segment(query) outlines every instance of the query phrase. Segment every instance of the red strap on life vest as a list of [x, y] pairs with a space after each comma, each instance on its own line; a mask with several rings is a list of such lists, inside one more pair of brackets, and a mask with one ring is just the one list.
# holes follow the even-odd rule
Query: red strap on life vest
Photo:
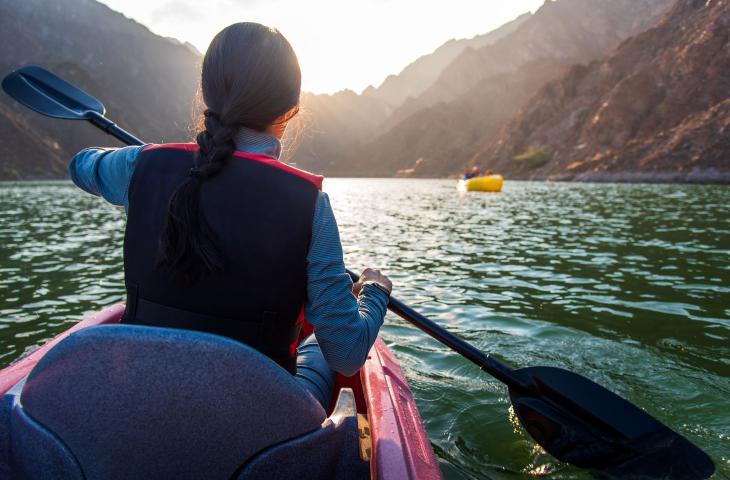
[[163, 148], [167, 148], [174, 149], [190, 151], [195, 151], [200, 147], [195, 143], [171, 143], [167, 144], [149, 144], [143, 147], [143, 151], [152, 150]]
[[[234, 151], [233, 156], [238, 158], [242, 158], [258, 162], [283, 171], [308, 181], [316, 187], [321, 190], [324, 177], [320, 175], [314, 174], [288, 165], [272, 157], [264, 155], [248, 152]], [[165, 148], [189, 151], [197, 151], [199, 147], [196, 143], [170, 143], [168, 144], [151, 144], [144, 147], [142, 151]]]

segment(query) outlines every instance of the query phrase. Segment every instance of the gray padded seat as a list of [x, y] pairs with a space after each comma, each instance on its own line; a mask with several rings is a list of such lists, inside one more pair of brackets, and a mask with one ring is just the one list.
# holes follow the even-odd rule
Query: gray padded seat
[[360, 461], [357, 452], [357, 425], [352, 394], [343, 390], [337, 407], [329, 419], [317, 401], [282, 368], [250, 347], [219, 336], [184, 330], [125, 325], [90, 327], [69, 336], [47, 353], [30, 374], [19, 395], [20, 387], [4, 396], [0, 408], [0, 474], [10, 471], [12, 478], [117, 479], [197, 479], [260, 478], [273, 474], [280, 478], [367, 477], [367, 463]]

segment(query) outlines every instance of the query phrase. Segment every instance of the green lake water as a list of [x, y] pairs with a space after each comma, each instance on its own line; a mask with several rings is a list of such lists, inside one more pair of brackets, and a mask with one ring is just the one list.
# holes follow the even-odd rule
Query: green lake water
[[[706, 450], [717, 464], [716, 478], [730, 479], [730, 188], [718, 186], [622, 185], [507, 182], [501, 194], [458, 193], [452, 181], [416, 180], [327, 179], [325, 185], [337, 215], [348, 267], [378, 266], [393, 278], [395, 295], [466, 340], [516, 366], [553, 365], [576, 371], [623, 395]], [[0, 362], [2, 366], [76, 322], [86, 314], [123, 299], [122, 245], [125, 217], [123, 211], [79, 191], [68, 183], [0, 183]], [[505, 388], [468, 362], [389, 313], [381, 334], [397, 355], [408, 378], [446, 479], [590, 478], [586, 472], [558, 463], [546, 454], [515, 424]]]

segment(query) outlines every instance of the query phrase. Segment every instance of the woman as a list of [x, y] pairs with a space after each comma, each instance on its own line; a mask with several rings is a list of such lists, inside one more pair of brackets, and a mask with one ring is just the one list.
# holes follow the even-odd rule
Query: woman
[[[278, 159], [287, 122], [298, 112], [301, 76], [297, 59], [288, 41], [276, 30], [254, 23], [237, 23], [226, 28], [214, 38], [203, 60], [201, 88], [205, 105], [204, 128], [197, 134], [197, 144], [169, 144], [113, 149], [90, 148], [77, 154], [68, 167], [75, 185], [114, 204], [124, 206], [128, 214], [124, 246], [125, 285], [128, 292], [124, 323], [192, 329], [220, 334], [251, 345], [291, 372], [326, 407], [334, 384], [334, 371], [351, 376], [362, 366], [382, 324], [392, 284], [378, 270], [366, 269], [354, 287], [346, 272], [336, 223], [327, 195], [320, 191], [322, 178], [281, 163]], [[296, 346], [303, 317], [314, 327], [314, 334]]]

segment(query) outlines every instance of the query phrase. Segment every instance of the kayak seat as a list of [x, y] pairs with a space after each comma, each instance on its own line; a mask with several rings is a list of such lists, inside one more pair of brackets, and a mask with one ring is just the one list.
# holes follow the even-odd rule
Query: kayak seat
[[[285, 370], [254, 349], [224, 337], [187, 330], [125, 325], [104, 325], [80, 330], [61, 341], [40, 360], [23, 384], [4, 396], [0, 405], [0, 447], [7, 446], [0, 454], [0, 472], [10, 470], [12, 478], [117, 479], [165, 478], [188, 479], [270, 478], [270, 471], [278, 478], [332, 478], [352, 471], [352, 464], [358, 472], [368, 464], [359, 460], [354, 400], [344, 388], [329, 419], [318, 402]], [[316, 471], [319, 475], [309, 476], [308, 471]]]
[[262, 479], [316, 480], [321, 479], [370, 479], [370, 463], [361, 460], [358, 446], [359, 438], [356, 407], [354, 394], [350, 388], [343, 388], [340, 392], [333, 412], [320, 429], [271, 447], [258, 454], [242, 466], [235, 480]]
[[[0, 411], [0, 417], [2, 421], [2, 457], [0, 461], [0, 478], [14, 479], [19, 478], [67, 478], [72, 479], [83, 478], [83, 474], [75, 458], [63, 444], [59, 444], [53, 435], [28, 416], [17, 407], [19, 393], [27, 377], [23, 378], [10, 392], [3, 396]], [[11, 451], [20, 451], [27, 449], [40, 452], [39, 456], [34, 459], [12, 459]]]

